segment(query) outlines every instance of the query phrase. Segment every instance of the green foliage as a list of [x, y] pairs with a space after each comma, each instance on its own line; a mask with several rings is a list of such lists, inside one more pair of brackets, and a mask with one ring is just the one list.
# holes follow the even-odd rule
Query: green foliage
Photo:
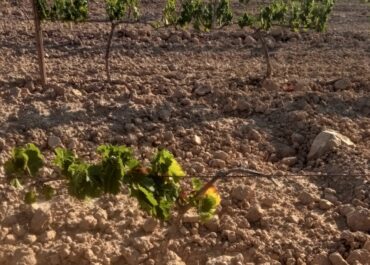
[[74, 156], [73, 152], [70, 151], [59, 147], [54, 150], [56, 156], [53, 162], [58, 167], [59, 167], [64, 175], [67, 175], [68, 173], [69, 166], [77, 161], [78, 159]]
[[162, 149], [163, 150], [159, 150], [155, 157], [153, 159], [151, 163], [151, 170], [157, 175], [163, 177], [167, 177], [171, 178], [177, 183], [182, 176], [183, 178], [186, 174], [183, 170], [179, 163], [175, 160], [174, 156], [168, 150]]
[[[269, 4], [263, 5], [257, 13], [246, 12], [238, 18], [237, 22], [240, 27], [249, 27], [262, 30], [268, 30], [273, 26], [280, 26], [289, 27], [293, 30], [304, 29], [312, 29], [318, 31], [324, 31], [331, 11], [334, 4], [334, 0], [272, 0]], [[176, 0], [168, 0], [164, 10], [162, 22], [166, 25], [178, 25], [182, 27], [192, 25], [195, 29], [208, 31], [214, 28], [219, 28], [232, 23], [233, 16], [229, 0], [184, 0], [177, 11], [176, 6]], [[251, 1], [240, 0], [240, 2], [246, 4]]]
[[68, 181], [68, 189], [70, 194], [75, 197], [79, 199], [85, 199], [89, 197], [98, 197], [101, 193], [97, 182], [95, 178], [93, 178], [97, 175], [93, 173], [97, 173], [91, 165], [83, 162], [77, 162], [70, 165], [68, 169], [68, 173], [67, 177]]
[[138, 166], [132, 169], [124, 179], [124, 181], [129, 187], [132, 196], [137, 198], [141, 207], [151, 215], [161, 219], [166, 220], [170, 217], [170, 212], [179, 196], [180, 188], [180, 179], [185, 176], [185, 173], [179, 164], [174, 158], [172, 154], [168, 151], [163, 149], [158, 151], [158, 152], [152, 160], [150, 168], [143, 169], [142, 167]]
[[175, 25], [177, 22], [177, 15], [176, 4], [176, 0], [167, 0], [165, 7], [162, 13], [162, 20], [165, 26], [171, 25]]
[[36, 9], [38, 12], [39, 17], [41, 21], [48, 19], [49, 19], [50, 13], [50, 8], [49, 8], [46, 0], [37, 0], [36, 3]]
[[139, 11], [138, 0], [106, 0], [106, 11], [108, 16], [111, 21], [124, 19], [125, 18], [134, 18], [136, 19], [139, 15]]
[[227, 25], [231, 23], [233, 17], [230, 5], [230, 1], [228, 0], [207, 1], [201, 0], [186, 0], [182, 2], [180, 10], [176, 10], [176, 0], [168, 0], [165, 8], [163, 14], [163, 21], [165, 25], [178, 25], [182, 27], [189, 25], [192, 25], [195, 29], [208, 31], [215, 27], [222, 27]]
[[96, 167], [99, 172], [98, 181], [104, 193], [118, 194], [120, 188], [120, 184], [123, 179], [124, 175], [130, 170], [137, 166], [140, 163], [134, 159], [131, 149], [124, 146], [103, 145], [98, 148], [98, 152], [102, 155], [102, 160], [100, 164]]
[[54, 0], [50, 3], [46, 0], [37, 0], [36, 5], [39, 14], [40, 20], [66, 21], [70, 21], [79, 22], [86, 20], [88, 16], [88, 0]]
[[100, 162], [96, 164], [90, 164], [79, 159], [71, 152], [61, 148], [57, 148], [55, 151], [56, 156], [54, 163], [61, 171], [68, 181], [68, 188], [71, 195], [81, 199], [85, 199], [89, 197], [97, 197], [104, 193], [115, 194], [119, 192], [124, 175], [130, 170], [138, 165], [139, 162], [134, 159], [131, 149], [124, 146], [101, 145], [103, 146], [98, 147], [98, 152], [100, 153], [102, 158]]
[[24, 202], [27, 204], [32, 204], [36, 202], [37, 200], [37, 194], [35, 190], [31, 190], [33, 191], [29, 191], [25, 193]]
[[54, 160], [54, 164], [60, 169], [62, 174], [64, 175], [68, 182], [68, 190], [71, 195], [79, 199], [85, 199], [88, 197], [98, 197], [101, 193], [96, 179], [98, 176], [99, 170], [74, 156], [72, 152], [68, 150], [60, 148], [55, 148], [55, 154], [56, 156]]
[[239, 18], [238, 23], [238, 24], [241, 28], [246, 27], [251, 27], [255, 24], [256, 20], [256, 17], [247, 13], [245, 13]]
[[203, 183], [200, 179], [196, 178], [192, 178], [192, 187], [194, 191], [197, 191], [201, 189], [203, 185]]
[[[141, 208], [154, 217], [167, 221], [171, 216], [171, 212], [178, 206], [189, 205], [198, 209], [200, 216], [205, 220], [211, 217], [215, 212], [220, 200], [217, 191], [212, 187], [201, 196], [194, 195], [203, 187], [203, 182], [193, 177], [191, 191], [185, 194], [181, 183], [186, 174], [171, 152], [164, 149], [159, 149], [148, 166], [143, 166], [135, 158], [131, 149], [125, 146], [102, 145], [97, 148], [100, 158], [96, 163], [89, 163], [79, 158], [71, 151], [61, 148], [55, 148], [54, 164], [66, 181], [69, 194], [79, 199], [95, 198], [104, 194], [118, 194], [123, 183], [129, 188], [131, 196], [137, 199]], [[14, 148], [12, 157], [6, 164], [7, 172], [12, 174], [28, 172], [34, 176], [42, 164], [42, 155], [34, 144], [29, 144], [22, 148]], [[37, 189], [37, 180], [25, 195], [24, 202], [34, 204], [39, 194], [46, 199], [50, 199], [56, 192], [51, 186], [44, 184]], [[18, 179], [14, 178], [10, 183], [17, 188], [22, 187]], [[179, 204], [181, 199], [184, 204]]]
[[262, 7], [258, 14], [253, 15], [247, 12], [245, 13], [239, 18], [238, 23], [240, 27], [251, 27], [257, 29], [268, 30], [273, 26], [278, 26], [289, 27], [293, 30], [301, 30], [312, 29], [320, 32], [325, 30], [328, 19], [334, 5], [334, 0], [274, 0], [266, 6]]
[[199, 198], [196, 202], [198, 213], [202, 220], [205, 221], [209, 220], [214, 215], [221, 200], [220, 196], [217, 191], [214, 187], [210, 187], [204, 194], [204, 195]]
[[38, 173], [39, 169], [43, 166], [43, 162], [44, 158], [40, 151], [34, 144], [31, 143], [24, 146], [26, 147], [18, 147], [13, 149], [12, 154], [9, 160], [5, 162], [4, 169], [5, 167], [5, 173], [9, 176], [15, 175], [21, 177], [19, 176], [28, 175], [34, 177]]

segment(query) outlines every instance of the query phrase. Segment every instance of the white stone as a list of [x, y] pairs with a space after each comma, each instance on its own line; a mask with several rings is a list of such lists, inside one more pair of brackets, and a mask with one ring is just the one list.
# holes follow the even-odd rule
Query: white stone
[[308, 155], [308, 159], [315, 159], [326, 153], [332, 149], [332, 148], [337, 147], [343, 144], [347, 145], [348, 146], [354, 146], [354, 143], [347, 137], [333, 130], [324, 130], [316, 136], [311, 146], [310, 151]]
[[197, 145], [201, 145], [202, 142], [200, 137], [198, 135], [194, 135], [193, 138], [193, 143]]
[[325, 210], [326, 210], [330, 209], [333, 205], [334, 204], [329, 201], [324, 199], [322, 199], [319, 201], [319, 205], [320, 209]]

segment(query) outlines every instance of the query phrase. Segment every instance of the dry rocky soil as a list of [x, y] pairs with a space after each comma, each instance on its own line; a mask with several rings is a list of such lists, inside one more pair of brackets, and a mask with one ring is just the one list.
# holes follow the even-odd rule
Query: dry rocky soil
[[[165, 29], [153, 30], [150, 26], [140, 25], [120, 26], [115, 36], [112, 53], [112, 83], [105, 82], [104, 53], [110, 25], [85, 23], [75, 25], [55, 23], [43, 23], [49, 86], [44, 89], [39, 85], [33, 25], [27, 1], [0, 1], [0, 167], [4, 164], [13, 147], [29, 142], [36, 142], [47, 158], [52, 159], [54, 146], [61, 145], [72, 149], [87, 159], [96, 159], [95, 147], [103, 143], [124, 144], [132, 147], [139, 156], [148, 161], [158, 146], [166, 147], [174, 153], [189, 175], [208, 176], [221, 169], [243, 166], [271, 175], [273, 179], [258, 177], [236, 177], [217, 183], [223, 200], [215, 218], [203, 225], [192, 213], [185, 216], [181, 227], [175, 227], [170, 223], [159, 223], [142, 212], [124, 190], [119, 196], [79, 201], [68, 196], [62, 181], [54, 181], [58, 194], [50, 201], [42, 201], [31, 206], [23, 204], [24, 191], [14, 189], [0, 168], [0, 265], [105, 264], [169, 264], [208, 264], [324, 264], [341, 265], [370, 264], [370, 7], [362, 2], [343, 0], [337, 2], [326, 33], [293, 33], [274, 28], [267, 37], [275, 73], [271, 80], [262, 81], [264, 66], [260, 45], [251, 32], [233, 27], [210, 33]], [[145, 2], [147, 13], [158, 14], [163, 2]], [[47, 165], [39, 177], [48, 178], [56, 174], [52, 165]]]

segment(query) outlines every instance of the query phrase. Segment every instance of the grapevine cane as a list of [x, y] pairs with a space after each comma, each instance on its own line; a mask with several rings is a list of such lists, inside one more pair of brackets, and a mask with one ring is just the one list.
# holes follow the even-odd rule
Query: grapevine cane
[[111, 47], [112, 40], [114, 35], [114, 31], [118, 23], [111, 22], [111, 28], [108, 40], [105, 57], [105, 64], [107, 79], [110, 83], [111, 80], [109, 64], [109, 59]]
[[40, 75], [42, 87], [46, 87], [46, 73], [44, 56], [44, 52], [43, 39], [41, 25], [39, 16], [37, 8], [37, 0], [31, 0], [33, 8], [34, 18], [35, 27], [36, 43], [38, 54], [38, 59]]
[[271, 78], [272, 74], [272, 68], [270, 60], [270, 58], [266, 41], [261, 32], [261, 29], [257, 29], [256, 32], [258, 37], [261, 42], [264, 55], [266, 63], [267, 68], [266, 71], [266, 75], [265, 77], [266, 79]]
[[[269, 178], [275, 185], [279, 185], [272, 179], [272, 176], [260, 172], [245, 168], [231, 168], [233, 169], [219, 171], [213, 176], [211, 180], [206, 183], [196, 192], [192, 198], [193, 200], [199, 198], [204, 195], [204, 194], [209, 188], [213, 186], [213, 184], [219, 180], [219, 179], [228, 177], [229, 176], [236, 173], [238, 174], [242, 174], [246, 176], [257, 176]], [[190, 210], [193, 206], [191, 202], [188, 203], [182, 206], [180, 206], [179, 213], [175, 221], [175, 223], [180, 224], [182, 218], [188, 210]]]

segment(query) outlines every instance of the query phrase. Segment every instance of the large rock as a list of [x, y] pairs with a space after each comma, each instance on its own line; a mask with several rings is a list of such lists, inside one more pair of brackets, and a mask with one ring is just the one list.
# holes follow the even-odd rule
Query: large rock
[[30, 226], [32, 232], [38, 234], [36, 233], [40, 233], [46, 230], [46, 229], [49, 225], [51, 223], [52, 217], [49, 209], [44, 209], [40, 208], [36, 210], [32, 218]]
[[37, 263], [36, 256], [34, 252], [31, 248], [20, 248], [15, 251], [13, 255], [9, 265], [36, 265]]
[[47, 142], [48, 142], [48, 146], [52, 149], [56, 149], [55, 148], [62, 145], [62, 142], [60, 138], [56, 136], [52, 135], [50, 137], [49, 135]]
[[151, 217], [147, 219], [144, 223], [142, 227], [144, 231], [148, 233], [152, 233], [156, 228], [158, 225], [158, 221], [155, 219]]
[[350, 79], [346, 78], [341, 79], [337, 80], [334, 84], [335, 89], [340, 90], [342, 90], [350, 88], [352, 84]]
[[308, 155], [308, 159], [315, 159], [319, 157], [333, 149], [335, 147], [337, 147], [341, 145], [354, 146], [354, 143], [347, 137], [333, 130], [324, 130], [316, 136], [311, 146], [310, 151]]
[[248, 221], [252, 223], [255, 222], [259, 221], [263, 216], [263, 211], [259, 205], [253, 205], [248, 211], [246, 217]]
[[370, 210], [362, 207], [358, 206], [355, 210], [347, 214], [347, 223], [350, 229], [354, 231], [358, 231], [369, 232], [370, 230]]
[[370, 252], [364, 249], [356, 249], [358, 250], [353, 250], [349, 255], [347, 259], [347, 262], [351, 265], [361, 264], [362, 265], [370, 265]]

